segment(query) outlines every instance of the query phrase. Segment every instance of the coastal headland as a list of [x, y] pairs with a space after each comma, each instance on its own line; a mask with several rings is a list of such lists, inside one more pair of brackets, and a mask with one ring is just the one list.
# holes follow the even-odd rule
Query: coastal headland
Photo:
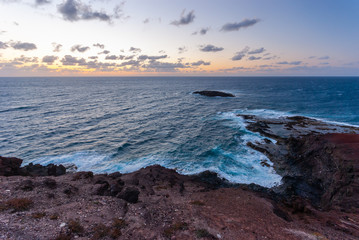
[[[250, 147], [267, 155], [277, 173], [282, 176], [282, 184], [271, 188], [267, 188], [253, 184], [233, 184], [221, 178], [215, 173], [207, 171], [197, 175], [187, 176], [178, 174], [175, 170], [167, 169], [158, 165], [147, 167], [133, 173], [123, 174], [117, 172], [106, 174], [95, 174], [91, 172], [72, 172], [60, 165], [28, 165], [21, 168], [22, 160], [17, 158], [0, 157], [0, 239], [359, 239], [359, 129], [353, 126], [346, 126], [299, 116], [266, 119], [250, 115], [240, 115], [247, 123], [247, 129], [266, 137], [265, 141], [248, 143]], [[262, 166], [268, 166], [267, 162], [262, 162]]]

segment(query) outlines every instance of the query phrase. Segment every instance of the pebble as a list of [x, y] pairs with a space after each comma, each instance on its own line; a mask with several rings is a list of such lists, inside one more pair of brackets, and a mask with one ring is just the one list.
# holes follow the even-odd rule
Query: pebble
[[61, 223], [60, 226], [60, 228], [62, 228], [66, 226], [66, 223]]

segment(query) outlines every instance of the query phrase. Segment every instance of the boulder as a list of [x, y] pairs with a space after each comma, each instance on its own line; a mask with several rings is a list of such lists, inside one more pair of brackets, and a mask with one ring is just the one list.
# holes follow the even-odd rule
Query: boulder
[[218, 91], [195, 91], [194, 94], [199, 94], [204, 96], [213, 97], [219, 96], [220, 97], [235, 97], [235, 95], [232, 95], [234, 94]]
[[126, 189], [117, 195], [117, 197], [122, 199], [130, 203], [137, 203], [138, 201], [138, 197], [140, 193], [138, 189], [133, 187], [127, 187]]
[[22, 163], [22, 160], [18, 158], [10, 157], [1, 157], [0, 155], [0, 176], [8, 176], [19, 175], [19, 170]]

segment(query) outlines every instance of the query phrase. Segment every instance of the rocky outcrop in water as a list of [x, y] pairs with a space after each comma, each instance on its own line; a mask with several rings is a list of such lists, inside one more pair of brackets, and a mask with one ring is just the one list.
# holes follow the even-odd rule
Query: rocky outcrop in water
[[196, 91], [192, 93], [197, 94], [199, 94], [204, 96], [213, 97], [219, 96], [220, 97], [235, 97], [235, 95], [232, 95], [234, 94], [218, 91]]
[[249, 146], [264, 153], [271, 159], [278, 174], [282, 176], [282, 185], [273, 190], [283, 196], [288, 204], [292, 204], [294, 198], [301, 198], [303, 202], [307, 201], [313, 206], [319, 209], [328, 210], [335, 208], [348, 212], [359, 212], [359, 172], [359, 129], [355, 127], [326, 123], [313, 119], [302, 117], [290, 117], [279, 119], [265, 119], [252, 116], [241, 116], [249, 120], [247, 128], [253, 131], [258, 132], [264, 136], [277, 140], [276, 144], [269, 140], [259, 143], [249, 143]]

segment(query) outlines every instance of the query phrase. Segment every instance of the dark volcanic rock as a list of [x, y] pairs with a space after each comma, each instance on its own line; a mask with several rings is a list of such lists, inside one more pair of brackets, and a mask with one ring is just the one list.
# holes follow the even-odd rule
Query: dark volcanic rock
[[9, 176], [18, 175], [19, 173], [19, 169], [21, 165], [22, 161], [21, 159], [12, 157], [1, 157], [0, 155], [0, 176]]
[[140, 193], [138, 189], [133, 187], [127, 187], [123, 192], [119, 193], [117, 197], [118, 197], [130, 203], [137, 203], [138, 201], [138, 197]]
[[219, 96], [222, 97], [234, 97], [236, 96], [230, 93], [228, 93], [217, 91], [196, 91], [192, 93], [197, 94], [199, 94], [204, 96], [213, 97]]
[[58, 165], [50, 164], [46, 166], [45, 166], [38, 164], [33, 165], [35, 164], [30, 163], [30, 164], [20, 168], [20, 175], [25, 176], [57, 176], [64, 175], [66, 172], [66, 168], [62, 165]]

